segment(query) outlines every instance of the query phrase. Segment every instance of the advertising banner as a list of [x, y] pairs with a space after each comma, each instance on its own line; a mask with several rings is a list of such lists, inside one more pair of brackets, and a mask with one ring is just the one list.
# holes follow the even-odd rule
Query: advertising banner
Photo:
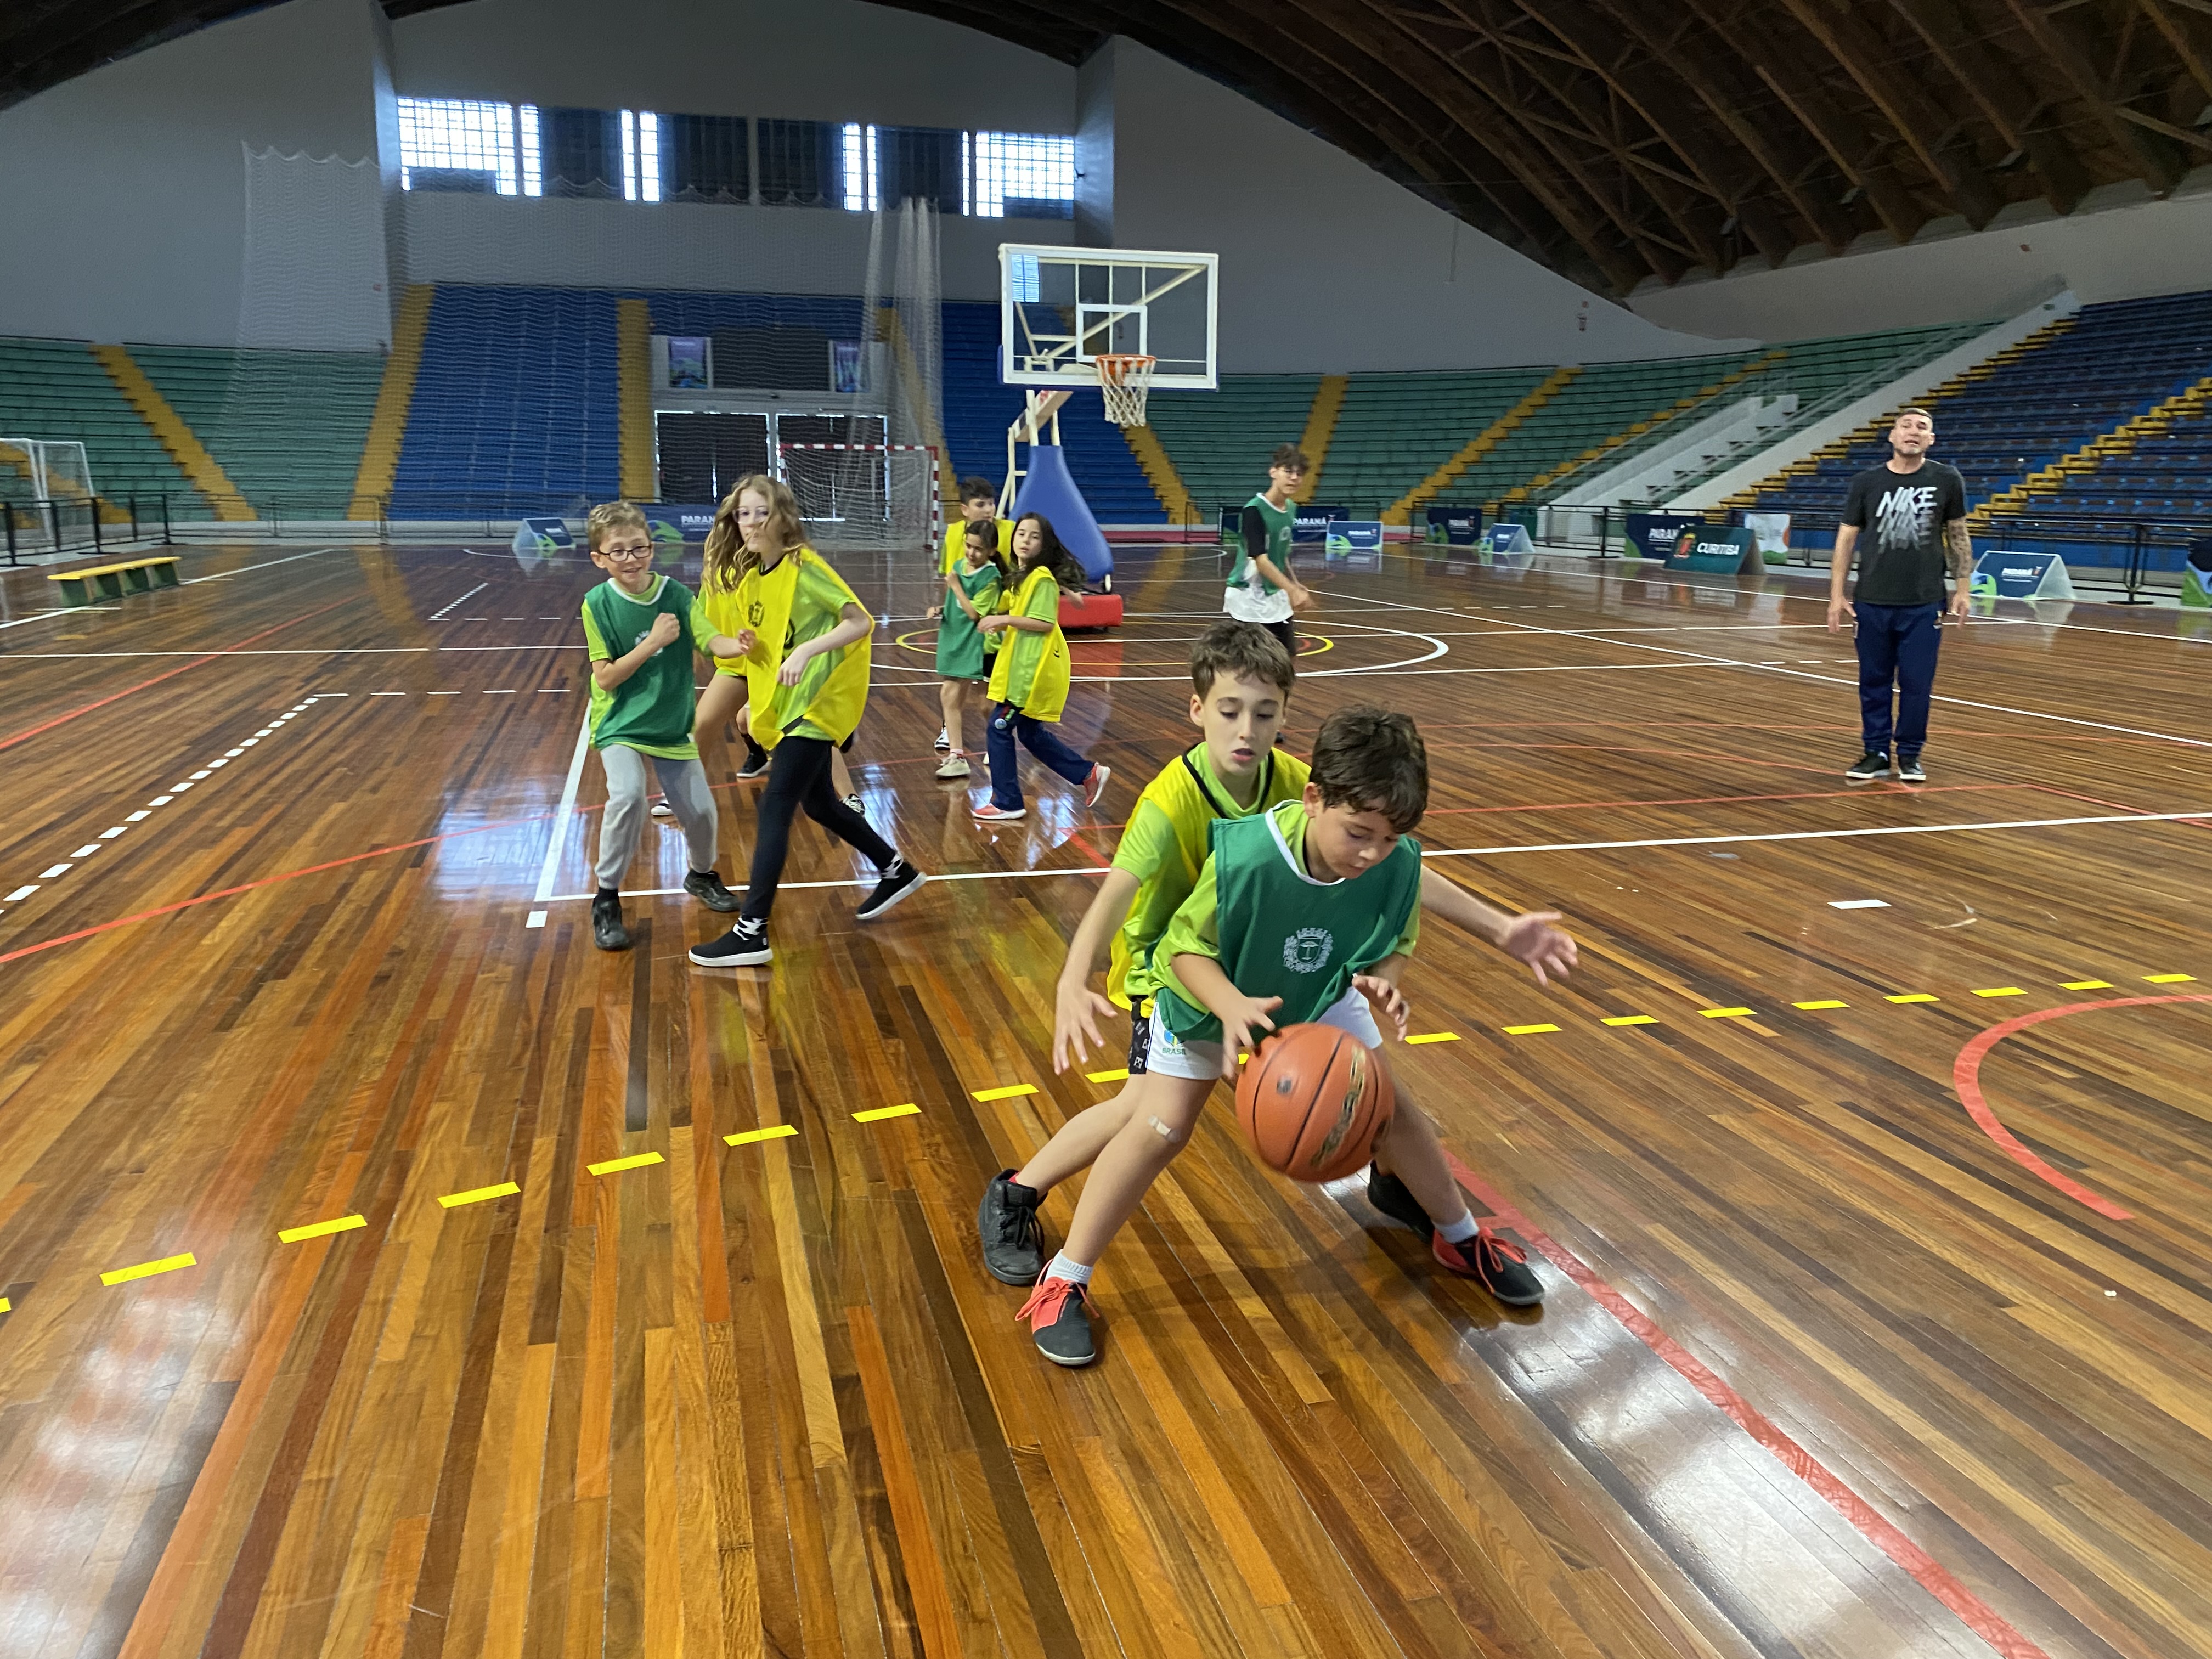
[[1787, 513], [1759, 512], [1743, 514], [1743, 526], [1751, 532], [1762, 558], [1766, 563], [1787, 563], [1789, 555], [1789, 534], [1790, 517]]
[[558, 517], [524, 518], [520, 522], [513, 540], [512, 550], [518, 556], [549, 554], [574, 548], [575, 543], [563, 520]]
[[650, 534], [656, 546], [663, 547], [687, 543], [703, 543], [711, 526], [717, 507], [712, 502], [701, 504], [653, 503], [644, 507]]
[[1681, 535], [1686, 530], [1705, 528], [1704, 517], [1698, 514], [1633, 513], [1626, 514], [1628, 547], [1627, 556], [1663, 561], [1670, 558]]
[[1723, 527], [1706, 525], [1701, 520], [1679, 532], [1667, 563], [1670, 569], [1700, 571], [1716, 574], [1737, 574], [1759, 568], [1762, 562], [1751, 530], [1742, 527]]
[[1349, 508], [1344, 505], [1300, 504], [1297, 507], [1292, 538], [1297, 541], [1326, 540], [1329, 521], [1349, 519]]
[[1975, 598], [2025, 599], [2073, 599], [2075, 596], [2063, 559], [2054, 552], [2032, 553], [1991, 550], [1979, 556], [1970, 580], [1970, 592]]
[[1478, 542], [1481, 531], [1481, 511], [1478, 506], [1455, 505], [1452, 506], [1431, 506], [1426, 508], [1427, 541], [1435, 544], [1472, 546]]
[[1527, 526], [1517, 523], [1500, 523], [1491, 526], [1484, 544], [1492, 555], [1513, 554], [1533, 555], [1534, 548]]
[[2191, 542], [2182, 574], [2181, 605], [2188, 609], [2212, 609], [2212, 537], [2195, 538]]

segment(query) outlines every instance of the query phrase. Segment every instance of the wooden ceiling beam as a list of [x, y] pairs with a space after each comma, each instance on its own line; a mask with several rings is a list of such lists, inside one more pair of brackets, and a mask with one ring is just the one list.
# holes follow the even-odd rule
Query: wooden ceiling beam
[[1740, 27], [1741, 20], [1726, 15], [1718, 0], [1684, 0], [1714, 33], [1730, 45], [1804, 128], [1827, 152], [1839, 170], [1863, 195], [1883, 225], [1899, 243], [1910, 241], [1929, 217], [1881, 155], [1875, 140], [1856, 118], [1838, 106], [1808, 69], [1802, 57], [1768, 33]]
[[[1693, 89], [1718, 124], [1765, 173], [1805, 225], [1807, 240], [1820, 242], [1839, 255], [1852, 235], [1845, 215], [1807, 187], [1807, 172], [1816, 163], [1819, 149], [1778, 128], [1757, 121], [1746, 112], [1732, 62], [1713, 49], [1704, 32], [1686, 27], [1663, 33], [1654, 27], [1649, 12], [1635, 0], [1593, 0], [1593, 11], [1623, 38], [1637, 42], [1668, 78]], [[1781, 256], [1768, 251], [1769, 260], [1778, 264]]]
[[2164, 36], [2189, 75], [2208, 99], [2212, 99], [2212, 64], [2192, 38], [2184, 21], [2171, 15], [2157, 0], [2136, 0], [2141, 9]]
[[1780, 0], [1786, 10], [1844, 69], [1946, 193], [1954, 208], [1977, 229], [1985, 227], [2004, 202], [1988, 173], [1963, 146], [1946, 142], [1954, 125], [1953, 119], [1860, 15], [1849, 7], [1831, 7], [1817, 0]]
[[2090, 175], [2075, 149], [2057, 131], [2036, 125], [2036, 94], [2017, 69], [1977, 34], [1954, 0], [1889, 0], [1893, 9], [1917, 32], [1962, 91], [1975, 102], [2008, 145], [2027, 156], [2045, 184], [2045, 197], [2059, 214], [2069, 213], [2091, 187]]
[[[1623, 43], [1620, 27], [1597, 9], [1568, 0], [1539, 5], [1535, 0], [1517, 0], [1524, 13], [1550, 31], [1635, 111], [1649, 129], [1692, 170], [1703, 189], [1726, 209], [1770, 263], [1778, 264], [1792, 250], [1793, 240], [1776, 213], [1753, 196], [1738, 168], [1730, 168], [1726, 147], [1680, 100], [1680, 81], [1662, 72], [1653, 58], [1632, 58], [1620, 50]], [[1753, 179], [1765, 171], [1753, 157]]]
[[2185, 171], [2180, 158], [2163, 136], [2130, 119], [2109, 97], [2082, 42], [2067, 17], [2045, 11], [2034, 0], [2007, 0], [2025, 31], [2134, 164], [2138, 175], [2160, 197], [2172, 193]]

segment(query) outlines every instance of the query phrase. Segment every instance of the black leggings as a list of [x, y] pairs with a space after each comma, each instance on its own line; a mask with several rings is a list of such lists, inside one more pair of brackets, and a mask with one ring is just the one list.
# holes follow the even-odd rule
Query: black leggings
[[875, 832], [863, 816], [845, 805], [835, 793], [830, 763], [835, 746], [827, 739], [785, 735], [773, 750], [766, 787], [759, 800], [757, 834], [746, 893], [740, 914], [744, 920], [768, 921], [788, 852], [789, 834], [794, 816], [800, 809], [831, 834], [862, 853], [881, 870], [896, 862], [896, 851]]
[[1261, 624], [1280, 641], [1288, 653], [1294, 659], [1297, 656], [1297, 639], [1292, 622], [1288, 620]]

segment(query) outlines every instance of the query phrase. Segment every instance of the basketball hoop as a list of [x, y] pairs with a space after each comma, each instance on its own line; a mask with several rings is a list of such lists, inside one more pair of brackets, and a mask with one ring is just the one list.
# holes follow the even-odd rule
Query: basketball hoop
[[1107, 418], [1121, 428], [1146, 425], [1148, 392], [1158, 359], [1153, 356], [1132, 354], [1098, 354], [1094, 359]]

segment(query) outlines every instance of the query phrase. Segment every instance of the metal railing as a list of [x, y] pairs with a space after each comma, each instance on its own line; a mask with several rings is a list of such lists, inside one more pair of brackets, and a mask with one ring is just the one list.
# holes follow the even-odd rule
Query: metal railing
[[152, 541], [167, 544], [174, 541], [170, 498], [167, 494], [141, 495], [133, 493], [117, 497], [0, 499], [0, 545], [9, 565], [20, 565], [27, 558], [84, 554], [103, 556], [109, 547]]

